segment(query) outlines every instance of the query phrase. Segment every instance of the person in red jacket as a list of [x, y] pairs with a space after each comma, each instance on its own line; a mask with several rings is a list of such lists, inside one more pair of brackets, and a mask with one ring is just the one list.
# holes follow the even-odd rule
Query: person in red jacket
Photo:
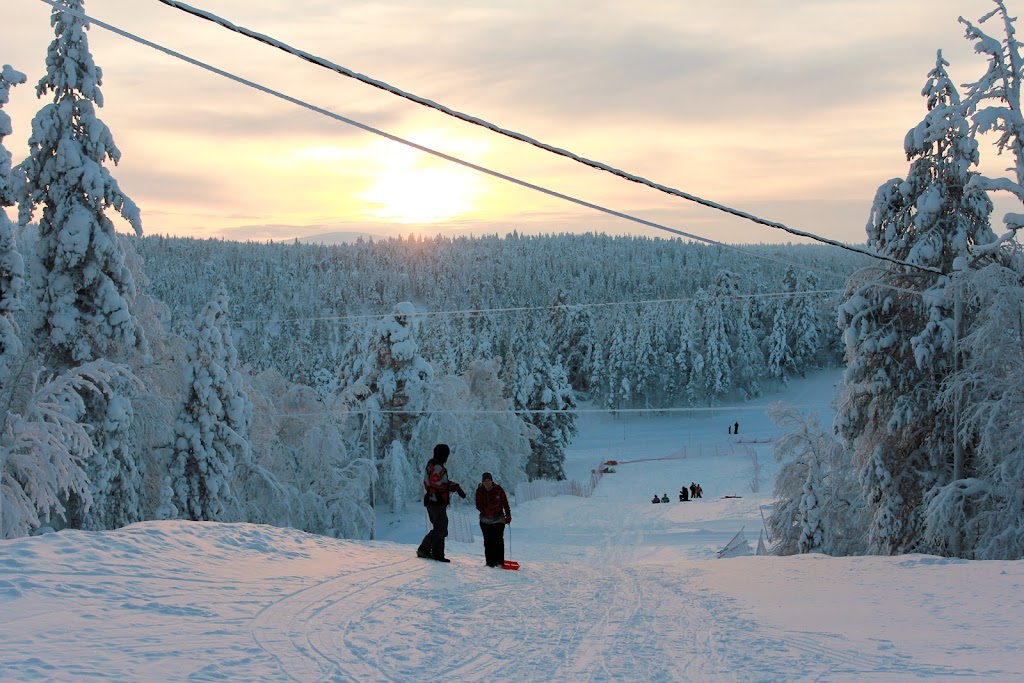
[[451, 562], [445, 555], [445, 539], [448, 534], [448, 522], [447, 509], [451, 492], [458, 493], [462, 498], [466, 498], [466, 494], [460, 485], [449, 480], [445, 465], [451, 452], [448, 444], [437, 444], [434, 448], [432, 457], [426, 465], [423, 483], [425, 490], [424, 503], [432, 528], [424, 537], [417, 550], [417, 557], [430, 558], [442, 562]]
[[511, 512], [506, 494], [503, 488], [493, 480], [491, 473], [484, 472], [475, 494], [476, 507], [480, 513], [480, 526], [483, 537], [486, 563], [488, 567], [501, 567], [504, 563], [504, 528], [506, 524], [510, 524], [512, 519]]

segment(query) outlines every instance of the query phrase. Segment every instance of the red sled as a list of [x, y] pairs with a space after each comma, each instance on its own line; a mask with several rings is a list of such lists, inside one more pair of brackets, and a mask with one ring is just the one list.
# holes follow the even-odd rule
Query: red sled
[[[518, 562], [508, 559], [503, 560], [502, 568], [506, 570], [520, 570], [520, 565]], [[508, 528], [509, 540], [509, 553], [511, 556], [512, 544], [512, 536], [511, 527], [509, 524]]]

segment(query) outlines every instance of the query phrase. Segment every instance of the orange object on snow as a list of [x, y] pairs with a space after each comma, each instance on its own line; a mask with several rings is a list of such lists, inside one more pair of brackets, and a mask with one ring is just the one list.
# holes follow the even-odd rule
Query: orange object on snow
[[[503, 560], [502, 568], [506, 570], [519, 570], [521, 565], [517, 562], [510, 559]], [[508, 525], [509, 535], [509, 553], [511, 556], [512, 546], [512, 538], [511, 527], [512, 526]]]

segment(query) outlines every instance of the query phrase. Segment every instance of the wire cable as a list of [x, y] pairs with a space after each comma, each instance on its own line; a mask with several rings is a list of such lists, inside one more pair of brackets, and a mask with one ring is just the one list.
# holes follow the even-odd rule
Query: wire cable
[[[885, 261], [923, 271], [944, 274], [940, 270], [912, 263], [787, 226], [686, 192], [657, 183], [642, 177], [581, 156], [567, 150], [544, 143], [520, 133], [502, 127], [392, 86], [286, 44], [271, 37], [237, 25], [218, 16], [176, 0], [156, 0], [161, 3], [212, 23], [290, 54], [311, 63], [455, 118], [574, 161], [679, 198], [771, 228]], [[41, 0], [50, 4], [52, 0]], [[653, 227], [665, 228], [648, 223]]]
[[[344, 409], [340, 411], [328, 409], [314, 412], [285, 412], [267, 413], [268, 416], [282, 418], [321, 417], [326, 414], [340, 414], [344, 416], [377, 414], [378, 415], [435, 415], [439, 414], [456, 415], [468, 414], [481, 415], [532, 414], [596, 414], [619, 413], [630, 414], [653, 413], [713, 413], [727, 411], [731, 412], [738, 411], [761, 412], [765, 410], [765, 405], [717, 405], [719, 406], [644, 408], [608, 408], [532, 409], [425, 409], [415, 410], [354, 408], [350, 410]], [[794, 408], [803, 410], [831, 408], [831, 404], [804, 403], [790, 405]]]
[[[754, 254], [740, 247], [670, 227], [567, 195], [490, 169], [408, 140], [306, 102], [208, 64], [143, 38], [79, 11], [68, 8], [56, 0], [39, 0], [59, 11], [66, 12], [130, 40], [246, 86], [333, 119], [417, 150], [490, 176], [572, 203], [603, 213], [703, 243], [806, 270], [817, 270], [812, 267], [796, 264], [771, 256]], [[833, 277], [842, 277], [834, 273], [821, 270], [817, 271]], [[860, 252], [870, 256], [879, 257], [868, 252]]]
[[[56, 10], [66, 12], [111, 32], [180, 60], [270, 95], [401, 144], [509, 182], [614, 216], [669, 232], [690, 239], [750, 256], [805, 270], [816, 272], [846, 280], [845, 276], [802, 264], [793, 263], [784, 259], [752, 252], [744, 248], [685, 232], [553, 191], [475, 164], [391, 134], [290, 96], [213, 66], [143, 38], [79, 11], [68, 8], [57, 0], [40, 0]], [[282, 322], [312, 320], [379, 318], [389, 314], [276, 320]], [[858, 252], [863, 254], [926, 271], [941, 274], [938, 270], [918, 266], [867, 252]], [[551, 307], [525, 307], [504, 309], [482, 309], [474, 312], [496, 312], [543, 309]], [[602, 304], [569, 304], [565, 306], [598, 306], [625, 305], [644, 302], [618, 302]], [[915, 294], [921, 293], [877, 282], [878, 287]], [[437, 312], [432, 314], [470, 313], [474, 310], [459, 312]], [[817, 290], [823, 293], [839, 292], [843, 290]], [[814, 291], [788, 294], [813, 294]], [[267, 322], [271, 321], [251, 320], [242, 322]], [[419, 315], [432, 315], [428, 312]], [[773, 296], [769, 293], [763, 296]]]
[[[563, 304], [540, 306], [506, 307], [502, 308], [412, 312], [408, 317], [474, 316], [507, 313], [518, 313], [560, 309], [570, 310], [618, 306], [641, 306], [645, 305], [683, 303], [697, 300], [698, 296], [668, 299], [639, 300], [616, 302], [573, 304]], [[367, 320], [384, 318], [395, 314], [390, 312], [379, 314], [357, 314], [337, 316], [318, 316], [314, 317], [251, 319], [234, 321], [234, 324], [281, 323], [322, 321]], [[831, 289], [829, 290], [808, 290], [789, 292], [774, 292], [766, 293], [718, 295], [716, 299], [747, 299], [796, 297], [843, 293], [845, 289]], [[904, 290], [916, 294], [911, 290]]]

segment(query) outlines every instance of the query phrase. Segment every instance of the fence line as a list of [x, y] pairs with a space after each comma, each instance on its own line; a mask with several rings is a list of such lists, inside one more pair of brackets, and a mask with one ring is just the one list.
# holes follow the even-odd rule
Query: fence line
[[514, 496], [517, 504], [547, 497], [553, 497], [561, 495], [571, 495], [581, 497], [590, 497], [597, 486], [604, 472], [605, 463], [603, 463], [592, 471], [589, 482], [584, 483], [574, 480], [553, 481], [549, 480], [537, 480], [519, 483], [515, 489]]

